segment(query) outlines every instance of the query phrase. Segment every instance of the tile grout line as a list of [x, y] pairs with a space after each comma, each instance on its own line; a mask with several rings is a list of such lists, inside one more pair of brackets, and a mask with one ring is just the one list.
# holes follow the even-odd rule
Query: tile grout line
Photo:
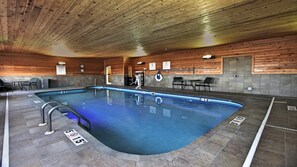
[[243, 167], [250, 167], [254, 156], [258, 145], [265, 126], [271, 111], [275, 98], [276, 97], [273, 97], [270, 104], [266, 114], [263, 120], [255, 137], [250, 149], [246, 158], [244, 162]]
[[2, 161], [2, 167], [9, 167], [9, 114], [8, 116], [9, 112], [9, 108], [8, 91], [6, 94], [6, 103], [5, 116], [4, 133], [3, 140], [3, 144]]
[[269, 127], [283, 130], [288, 131], [290, 131], [297, 132], [297, 129], [288, 128], [279, 126], [271, 125], [267, 124], [266, 126]]
[[284, 132], [284, 138], [285, 152], [285, 167], [287, 167], [287, 152], [286, 139], [286, 132]]

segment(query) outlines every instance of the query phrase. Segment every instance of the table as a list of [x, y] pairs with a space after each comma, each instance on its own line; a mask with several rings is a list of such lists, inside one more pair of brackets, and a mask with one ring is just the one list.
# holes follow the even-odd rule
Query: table
[[23, 89], [27, 90], [23, 85], [23, 83], [29, 82], [30, 81], [26, 81], [22, 80], [23, 81], [12, 81], [11, 84], [14, 90], [15, 87], [15, 90], [18, 86], [22, 91]]
[[196, 90], [196, 87], [195, 86], [197, 82], [199, 83], [203, 81], [199, 79], [195, 79], [197, 80], [182, 80], [181, 82], [183, 83], [182, 88], [183, 89], [188, 86], [192, 86], [193, 90]]

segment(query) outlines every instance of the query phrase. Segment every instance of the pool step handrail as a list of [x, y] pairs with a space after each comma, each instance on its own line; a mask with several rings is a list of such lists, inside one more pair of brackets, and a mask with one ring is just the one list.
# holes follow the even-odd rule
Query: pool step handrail
[[85, 120], [85, 122], [87, 122], [89, 126], [88, 125], [88, 130], [91, 130], [91, 124], [89, 120], [69, 107], [68, 107], [64, 105], [60, 105], [56, 106], [50, 109], [48, 113], [47, 119], [48, 125], [48, 131], [44, 133], [46, 134], [44, 135], [49, 135], [55, 132], [54, 131], [52, 128], [52, 113], [58, 109], [61, 108], [67, 109], [70, 112], [77, 116], [78, 120], [78, 124], [80, 125], [84, 125], [82, 124], [81, 123], [81, 119]]
[[37, 125], [39, 126], [43, 126], [47, 124], [45, 121], [45, 114], [44, 114], [46, 106], [53, 104], [60, 105], [62, 104], [56, 101], [50, 101], [42, 105], [41, 110], [40, 108], [41, 118], [41, 122]]

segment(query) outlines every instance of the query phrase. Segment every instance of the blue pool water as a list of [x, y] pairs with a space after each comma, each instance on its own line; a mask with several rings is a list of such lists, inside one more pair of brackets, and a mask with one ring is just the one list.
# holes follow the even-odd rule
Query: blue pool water
[[[55, 100], [67, 105], [81, 114], [91, 122], [91, 128], [90, 133], [107, 146], [118, 151], [132, 154], [145, 155], [158, 154], [167, 152], [181, 148], [189, 144], [202, 135], [206, 133], [219, 124], [243, 106], [233, 102], [214, 99], [199, 98], [195, 97], [178, 96], [166, 94], [123, 90], [112, 88], [106, 88], [104, 89], [94, 89], [76, 90], [64, 92], [59, 91], [55, 92], [37, 93], [37, 95], [45, 101], [50, 101]], [[69, 119], [75, 119], [75, 116], [68, 114]]]

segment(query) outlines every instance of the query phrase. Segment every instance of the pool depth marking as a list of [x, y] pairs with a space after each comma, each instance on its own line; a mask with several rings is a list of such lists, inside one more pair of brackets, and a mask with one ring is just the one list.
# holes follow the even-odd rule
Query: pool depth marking
[[297, 111], [297, 110], [296, 106], [289, 106], [288, 104], [287, 109], [289, 111]]
[[246, 118], [241, 116], [237, 116], [237, 117], [233, 119], [230, 123], [231, 124], [238, 126], [240, 126]]
[[64, 133], [72, 142], [74, 144], [77, 146], [79, 146], [88, 142], [85, 138], [80, 135], [76, 130], [72, 129], [70, 130], [64, 131]]
[[8, 95], [8, 91], [6, 94], [6, 103], [5, 116], [4, 135], [3, 140], [3, 144], [2, 161], [2, 167], [9, 167], [9, 114], [8, 116], [9, 112], [9, 106]]

